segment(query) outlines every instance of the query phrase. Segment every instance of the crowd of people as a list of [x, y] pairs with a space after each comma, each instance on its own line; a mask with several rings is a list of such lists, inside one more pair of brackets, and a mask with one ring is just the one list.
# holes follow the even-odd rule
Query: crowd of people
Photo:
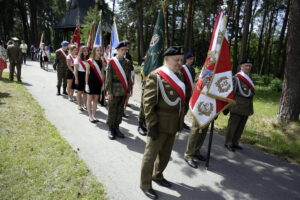
[[[184, 128], [191, 131], [188, 138], [184, 159], [190, 167], [197, 168], [201, 161], [205, 161], [206, 157], [200, 154], [201, 149], [209, 126], [200, 128], [195, 118], [191, 128], [183, 122], [189, 108], [189, 102], [195, 87], [192, 83], [197, 82], [197, 76], [194, 67], [194, 55], [190, 53], [184, 54], [182, 46], [171, 46], [165, 50], [163, 55], [164, 61], [163, 65], [151, 72], [142, 84], [142, 96], [139, 117], [138, 132], [144, 136], [148, 136], [142, 162], [140, 181], [140, 187], [146, 196], [152, 199], [159, 198], [152, 186], [152, 181], [163, 187], [171, 187], [172, 183], [164, 178], [163, 173], [169, 162], [176, 134]], [[129, 41], [122, 41], [115, 47], [116, 51], [110, 56], [111, 51], [109, 44], [105, 49], [99, 46], [95, 46], [91, 49], [81, 43], [80, 48], [64, 40], [59, 48], [55, 53], [55, 59], [53, 67], [57, 72], [57, 95], [61, 95], [61, 87], [63, 87], [62, 94], [68, 96], [69, 101], [76, 101], [79, 111], [88, 111], [88, 118], [91, 123], [99, 122], [96, 115], [98, 101], [103, 106], [107, 105], [108, 111], [106, 123], [108, 127], [108, 139], [125, 138], [119, 127], [122, 121], [122, 117], [126, 116], [124, 112], [129, 99], [133, 92], [134, 72], [132, 57], [129, 53]], [[233, 85], [236, 103], [223, 113], [230, 113], [227, 132], [224, 145], [226, 149], [232, 152], [242, 149], [239, 142], [248, 118], [253, 112], [253, 97], [255, 93], [254, 85], [249, 75], [251, 71], [253, 60], [247, 59], [239, 63], [240, 71], [233, 78]], [[27, 48], [23, 43], [22, 48], [18, 46], [18, 38], [13, 38], [13, 44], [8, 44], [7, 51], [2, 41], [0, 48], [0, 78], [6, 65], [5, 59], [9, 58], [10, 64], [10, 80], [13, 80], [13, 74], [15, 66], [17, 67], [17, 79], [21, 82], [21, 65], [24, 60], [23, 54]], [[39, 53], [41, 68], [48, 70], [49, 50], [42, 43]]]

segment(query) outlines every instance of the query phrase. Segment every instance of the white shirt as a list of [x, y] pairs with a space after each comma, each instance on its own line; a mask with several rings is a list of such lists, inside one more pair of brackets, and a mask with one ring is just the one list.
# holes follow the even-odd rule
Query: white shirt
[[[78, 59], [77, 57], [74, 61], [74, 65], [76, 65], [77, 63], [78, 67], [78, 71], [83, 72], [85, 72], [84, 68], [82, 66], [78, 60]], [[86, 61], [82, 61], [83, 64], [85, 65], [87, 62]]]

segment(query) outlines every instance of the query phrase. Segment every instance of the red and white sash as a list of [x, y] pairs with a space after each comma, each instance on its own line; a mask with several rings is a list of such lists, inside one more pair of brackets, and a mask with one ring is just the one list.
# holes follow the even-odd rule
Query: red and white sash
[[101, 84], [102, 85], [103, 85], [104, 79], [102, 73], [101, 73], [99, 65], [93, 60], [89, 59], [87, 61], [91, 67], [94, 71], [98, 79]]
[[192, 76], [187, 66], [185, 65], [183, 65], [181, 70], [184, 76], [188, 83], [188, 85], [190, 88], [192, 90], [194, 86], [194, 82], [192, 78]]
[[67, 55], [65, 53], [62, 49], [60, 49], [58, 50], [65, 59], [67, 59]]
[[254, 92], [255, 88], [254, 84], [251, 79], [248, 75], [241, 71], [242, 72], [238, 72], [235, 76], [239, 78], [245, 83], [246, 83]]
[[185, 103], [186, 99], [185, 98], [185, 84], [176, 76], [174, 72], [173, 72], [168, 68], [164, 66], [161, 67], [155, 70], [156, 74], [157, 73], [172, 86], [181, 98], [184, 103]]
[[68, 60], [68, 57], [70, 61], [71, 59], [71, 63], [74, 67], [74, 58], [70, 53], [67, 58]]
[[124, 70], [120, 63], [116, 57], [114, 57], [109, 60], [109, 61], [111, 65], [115, 71], [117, 75], [120, 80], [125, 91], [128, 91], [128, 84], [126, 75]]
[[84, 70], [85, 71], [86, 71], [86, 67], [82, 60], [80, 60], [82, 59], [78, 57], [78, 59], [77, 57], [78, 61]]

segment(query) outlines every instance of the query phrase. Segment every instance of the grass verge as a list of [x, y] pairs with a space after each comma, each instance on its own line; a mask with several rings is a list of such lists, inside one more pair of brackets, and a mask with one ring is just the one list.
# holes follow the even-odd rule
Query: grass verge
[[[250, 144], [272, 154], [282, 157], [289, 160], [293, 162], [300, 163], [300, 122], [288, 123], [284, 123], [277, 120], [276, 117], [278, 111], [279, 105], [280, 92], [274, 92], [268, 87], [257, 86], [256, 93], [254, 100], [254, 115], [250, 116], [246, 125], [241, 141]], [[225, 134], [227, 124], [229, 115], [225, 116], [221, 114], [216, 121], [216, 125], [219, 130], [220, 134]]]
[[8, 74], [4, 73], [5, 79], [0, 80], [0, 164], [0, 193], [1, 199], [44, 199], [97, 199], [102, 200], [106, 199], [105, 193], [103, 187], [91, 173], [85, 164], [72, 149], [68, 143], [62, 138], [55, 127], [45, 118], [44, 111], [28, 92], [24, 86], [15, 82], [12, 83], [7, 80]]

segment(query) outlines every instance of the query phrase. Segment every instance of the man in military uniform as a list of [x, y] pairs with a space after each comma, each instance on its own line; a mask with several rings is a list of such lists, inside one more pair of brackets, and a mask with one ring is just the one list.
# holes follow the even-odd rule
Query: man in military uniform
[[[188, 165], [194, 168], [197, 168], [199, 160], [200, 161], [205, 161], [206, 159], [205, 157], [200, 154], [200, 150], [206, 137], [206, 135], [208, 127], [206, 127], [202, 129], [200, 129], [195, 119], [193, 119], [192, 127], [189, 135], [185, 155], [184, 153], [184, 158]], [[184, 74], [190, 73], [190, 75], [188, 78], [186, 74], [185, 77], [187, 88], [188, 99], [189, 101], [193, 91], [193, 85], [189, 85], [191, 81], [194, 83], [195, 77], [196, 76], [194, 68], [193, 69], [194, 56], [192, 53], [188, 53], [185, 55], [186, 63], [181, 70], [185, 73]], [[184, 128], [189, 129], [191, 129], [186, 125], [185, 124]], [[188, 104], [186, 108], [186, 113], [187, 113], [189, 106], [188, 108]], [[186, 66], [186, 72], [183, 71]], [[189, 80], [188, 81], [189, 77], [193, 80]]]
[[106, 76], [106, 88], [108, 99], [108, 111], [107, 122], [106, 122], [109, 127], [108, 135], [109, 139], [113, 140], [116, 136], [124, 139], [124, 135], [119, 129], [119, 125], [122, 121], [122, 117], [124, 112], [124, 107], [126, 98], [129, 97], [131, 89], [131, 65], [129, 60], [124, 57], [126, 53], [127, 49], [125, 42], [120, 42], [116, 48], [117, 52], [116, 56], [109, 60], [107, 67]]
[[171, 187], [171, 183], [164, 178], [163, 173], [164, 169], [166, 168], [170, 158], [176, 134], [176, 132], [182, 130], [185, 110], [186, 98], [186, 91], [182, 73], [180, 72], [183, 60], [183, 48], [178, 46], [169, 48], [163, 53], [165, 64], [149, 74], [144, 91], [144, 108], [145, 116], [148, 132], [147, 142], [142, 162], [140, 186], [145, 195], [152, 199], [156, 199], [158, 197], [156, 193], [152, 188], [152, 180], [164, 187]]
[[21, 50], [18, 45], [18, 43], [19, 39], [15, 37], [12, 38], [13, 42], [13, 45], [9, 45], [7, 49], [7, 55], [9, 59], [10, 64], [9, 67], [10, 71], [9, 80], [12, 81], [13, 81], [14, 77], [15, 66], [17, 69], [17, 78], [18, 82], [21, 82], [21, 72], [22, 58], [22, 54]]
[[64, 40], [61, 44], [62, 47], [55, 52], [56, 56], [55, 61], [53, 65], [54, 70], [57, 70], [57, 95], [61, 95], [60, 90], [62, 82], [63, 82], [63, 94], [66, 95], [67, 95], [66, 89], [67, 85], [66, 73], [67, 71], [67, 64], [66, 60], [68, 53], [68, 48], [69, 42], [65, 41]]
[[247, 121], [248, 117], [253, 114], [253, 97], [255, 93], [254, 85], [249, 75], [251, 71], [253, 60], [247, 59], [240, 63], [240, 67], [241, 71], [234, 76], [233, 82], [235, 94], [235, 98], [236, 104], [229, 108], [230, 114], [225, 142], [225, 146], [228, 150], [233, 152], [237, 149], [240, 150], [243, 148], [239, 146], [239, 140], [242, 134]]

